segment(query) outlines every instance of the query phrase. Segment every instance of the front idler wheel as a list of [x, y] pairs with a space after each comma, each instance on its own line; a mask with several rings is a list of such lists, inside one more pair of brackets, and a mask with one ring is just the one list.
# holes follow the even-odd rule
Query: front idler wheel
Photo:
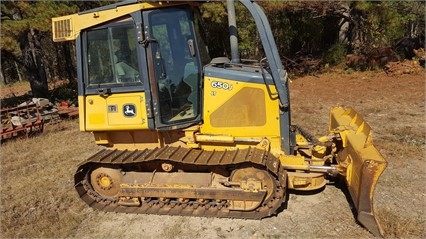
[[110, 198], [115, 197], [117, 196], [120, 190], [120, 186], [121, 176], [120, 170], [116, 169], [106, 168], [101, 167], [96, 169], [90, 174], [90, 181], [93, 188], [95, 192], [104, 197]]

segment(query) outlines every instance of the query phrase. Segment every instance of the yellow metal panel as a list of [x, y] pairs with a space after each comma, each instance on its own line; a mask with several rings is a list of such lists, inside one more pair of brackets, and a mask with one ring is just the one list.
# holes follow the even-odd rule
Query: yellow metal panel
[[287, 179], [288, 186], [289, 189], [292, 189], [302, 191], [309, 191], [316, 190], [322, 188], [326, 185], [326, 181], [323, 173], [319, 173], [293, 172], [287, 172], [288, 181]]
[[[52, 32], [54, 42], [58, 42], [71, 40], [75, 40], [79, 35], [81, 30], [115, 19], [119, 18], [126, 15], [140, 10], [147, 9], [157, 8], [176, 5], [182, 5], [182, 2], [145, 2], [141, 3], [136, 3], [127, 5], [119, 6], [115, 8], [101, 11], [97, 12], [92, 12], [84, 14], [75, 14], [59, 17], [52, 18]], [[192, 4], [197, 4], [193, 3], [189, 2]]]
[[[148, 129], [148, 124], [145, 101], [145, 95], [143, 91], [139, 93], [131, 93], [115, 94], [108, 97], [103, 97], [99, 95], [91, 95], [87, 96], [81, 105], [85, 108], [84, 117], [80, 120], [80, 124], [85, 124], [85, 131], [103, 131], [126, 130], [133, 130]], [[83, 118], [85, 122], [82, 122]]]
[[291, 155], [291, 156], [283, 154], [279, 156], [279, 158], [282, 165], [307, 165], [307, 164], [304, 157], [299, 155], [295, 156]]
[[108, 134], [105, 132], [94, 132], [94, 135], [93, 133], [95, 140], [96, 144], [101, 145], [108, 145], [110, 143], [108, 138]]
[[211, 135], [197, 135], [196, 133], [195, 138], [197, 142], [200, 142], [217, 143], [234, 143], [234, 137], [223, 135], [217, 135], [219, 136]]
[[80, 131], [86, 131], [85, 126], [85, 97], [83, 96], [78, 96], [79, 114], [79, 127]]
[[209, 77], [205, 79], [204, 92], [204, 107], [203, 111], [204, 119], [204, 123], [199, 131], [203, 134], [229, 135], [235, 137], [270, 137], [279, 136], [279, 112], [278, 101], [270, 98], [265, 85], [252, 83], [232, 81], [232, 80]]
[[[213, 127], [235, 127], [258, 126], [264, 126], [266, 123], [266, 114], [260, 113], [261, 112], [266, 112], [265, 97], [265, 93], [262, 89], [249, 87], [243, 88], [234, 95], [226, 102], [212, 113], [210, 116], [210, 120]], [[236, 115], [239, 117], [228, 117], [231, 115]], [[260, 99], [258, 100], [252, 100], [254, 99]]]
[[87, 127], [90, 131], [90, 126], [95, 125], [105, 125], [105, 120], [104, 116], [105, 116], [104, 112], [98, 113], [92, 113], [94, 112], [86, 114], [88, 115], [87, 123], [88, 127]]

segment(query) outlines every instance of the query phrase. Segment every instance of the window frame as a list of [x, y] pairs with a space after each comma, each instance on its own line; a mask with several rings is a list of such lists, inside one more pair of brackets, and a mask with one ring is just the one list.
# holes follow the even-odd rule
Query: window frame
[[[86, 30], [81, 33], [82, 51], [82, 73], [83, 77], [82, 82], [84, 86], [84, 95], [102, 94], [133, 92], [138, 92], [145, 91], [144, 85], [145, 83], [144, 76], [143, 72], [145, 67], [142, 64], [146, 61], [141, 61], [141, 52], [137, 37], [138, 33], [132, 16], [128, 15], [122, 18], [117, 19], [107, 24], [100, 26], [92, 28]], [[106, 29], [108, 32], [108, 44], [112, 44], [110, 37], [111, 37], [110, 30], [114, 27], [121, 27], [129, 27], [133, 28], [134, 32], [135, 49], [134, 50], [136, 54], [137, 64], [136, 69], [139, 73], [138, 80], [134, 82], [121, 82], [111, 83], [89, 84], [89, 51], [88, 34], [93, 31]], [[116, 71], [114, 67], [110, 66], [112, 71]], [[109, 54], [113, 54], [109, 48]]]

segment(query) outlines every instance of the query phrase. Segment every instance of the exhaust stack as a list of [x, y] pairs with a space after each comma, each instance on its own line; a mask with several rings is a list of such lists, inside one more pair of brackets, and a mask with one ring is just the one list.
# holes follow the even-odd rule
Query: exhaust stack
[[235, 11], [234, 0], [227, 0], [228, 21], [229, 27], [230, 38], [231, 56], [231, 62], [234, 63], [240, 63], [240, 59], [238, 47], [238, 35], [236, 23], [236, 16]]

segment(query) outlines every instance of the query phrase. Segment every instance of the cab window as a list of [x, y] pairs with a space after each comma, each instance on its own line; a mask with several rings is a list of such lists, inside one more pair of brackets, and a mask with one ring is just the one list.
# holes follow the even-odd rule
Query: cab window
[[133, 24], [122, 24], [115, 24], [111, 26], [99, 29], [95, 29], [87, 32], [87, 84], [90, 86], [121, 84], [133, 82], [140, 82], [137, 59], [135, 30]]

